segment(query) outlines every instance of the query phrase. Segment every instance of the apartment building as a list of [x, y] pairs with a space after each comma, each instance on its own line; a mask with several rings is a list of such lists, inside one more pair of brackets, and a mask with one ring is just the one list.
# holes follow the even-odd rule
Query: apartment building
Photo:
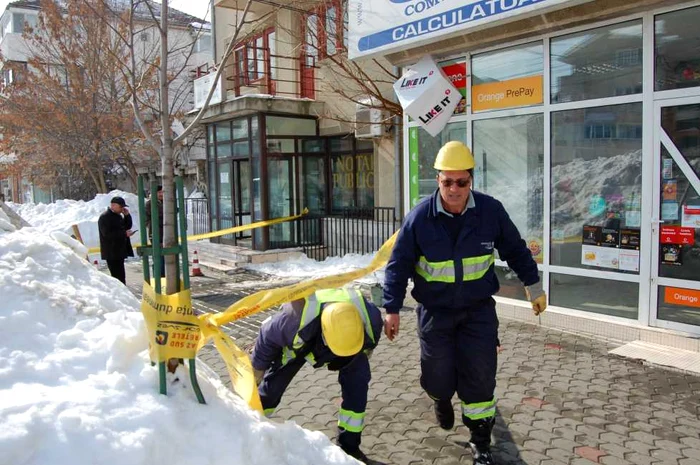
[[[393, 224], [394, 207], [398, 207], [399, 167], [396, 163], [397, 138], [401, 132], [392, 116], [393, 94], [391, 87], [397, 72], [384, 60], [367, 60], [358, 67], [347, 59], [347, 2], [337, 0], [252, 2], [250, 18], [258, 19], [236, 38], [232, 57], [225, 66], [217, 95], [202, 121], [206, 128], [208, 188], [213, 230], [297, 214], [308, 207], [309, 216], [328, 217], [347, 215], [359, 219], [376, 220], [377, 212], [390, 210]], [[222, 239], [223, 243], [242, 245], [261, 250], [299, 245], [310, 238], [291, 222]], [[214, 0], [214, 29], [217, 63], [232, 39], [244, 1]], [[211, 74], [200, 78], [198, 95], [205, 95], [211, 83]]]
[[[212, 53], [211, 29], [209, 24], [200, 19], [171, 8], [169, 12], [169, 49], [174, 51], [170, 57], [170, 67], [175, 71], [184, 69], [171, 84], [171, 107], [185, 113], [193, 108], [192, 81], [197, 67], [211, 59]], [[9, 3], [0, 17], [0, 53], [4, 59], [20, 66], [6, 67], [0, 71], [2, 89], [21, 78], [17, 73], [26, 72], [27, 61], [32, 54], [31, 48], [23, 35], [27, 26], [36, 29], [41, 8], [40, 0], [21, 0]], [[30, 173], [23, 172], [22, 167], [15, 165], [15, 154], [0, 154], [0, 192], [6, 200], [20, 203], [27, 202], [52, 202], [55, 194], [52, 189], [41, 190], [31, 182]], [[134, 48], [138, 55], [137, 62], [155, 62], [158, 56], [160, 36], [151, 21], [150, 13], [145, 4], [141, 2], [135, 15], [138, 30]], [[199, 179], [204, 177], [206, 152], [203, 138], [190, 137], [190, 142], [180, 153], [179, 167], [188, 178], [187, 187], [190, 192], [196, 188]], [[109, 169], [108, 188], [119, 189], [135, 192], [136, 187], [131, 178], [118, 169]], [[137, 169], [142, 172], [160, 173], [160, 163], [152, 157], [135, 157]], [[117, 12], [129, 7], [131, 2], [123, 0], [111, 0], [110, 7]], [[160, 12], [160, 4], [154, 2], [150, 5], [158, 18]]]

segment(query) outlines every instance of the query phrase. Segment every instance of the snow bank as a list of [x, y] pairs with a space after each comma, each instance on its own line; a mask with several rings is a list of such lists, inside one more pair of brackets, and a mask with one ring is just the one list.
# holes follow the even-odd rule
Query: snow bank
[[[121, 283], [95, 269], [83, 258], [39, 229], [22, 230], [13, 232], [0, 231], [0, 291], [3, 301], [0, 313], [0, 462], [14, 465], [74, 465], [104, 463], [151, 465], [155, 462], [174, 465], [332, 464], [356, 463], [320, 433], [307, 431], [290, 422], [280, 425], [270, 422], [248, 408], [219, 382], [215, 375], [200, 363], [200, 383], [208, 405], [197, 404], [184, 369], [170, 380], [168, 397], [158, 395], [158, 371], [148, 361], [146, 331], [137, 300]], [[69, 224], [84, 217], [74, 217], [44, 222], [52, 225]], [[84, 207], [98, 213], [102, 205]]]

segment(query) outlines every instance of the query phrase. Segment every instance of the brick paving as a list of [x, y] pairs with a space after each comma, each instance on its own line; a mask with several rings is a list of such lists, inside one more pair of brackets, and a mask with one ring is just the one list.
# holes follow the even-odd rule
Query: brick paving
[[[498, 412], [494, 435], [494, 456], [498, 464], [541, 465], [576, 465], [593, 464], [616, 465], [645, 464], [700, 465], [700, 377], [664, 369], [609, 355], [614, 343], [502, 319], [499, 333], [503, 349], [500, 354], [497, 384]], [[362, 449], [376, 463], [398, 465], [471, 464], [471, 455], [465, 445], [469, 433], [460, 423], [451, 431], [441, 430], [434, 421], [432, 403], [419, 387], [419, 353], [414, 312], [402, 312], [401, 333], [393, 343], [383, 337], [372, 358], [372, 377]], [[336, 413], [341, 399], [336, 373], [306, 366], [294, 380], [272, 420], [281, 422], [291, 420], [308, 429], [322, 431], [333, 439], [336, 429]], [[204, 271], [208, 277], [191, 279], [195, 306], [199, 311], [215, 312], [223, 310], [235, 300], [263, 288], [286, 284], [255, 273], [243, 272], [231, 276]], [[269, 315], [268, 311], [228, 325], [225, 329], [241, 347], [251, 343], [262, 321]], [[205, 346], [198, 357], [210, 366], [228, 383], [225, 367], [213, 348]], [[128, 263], [127, 279], [136, 296], [140, 293], [140, 268], [137, 263]], [[455, 411], [459, 415], [458, 400], [454, 398]]]

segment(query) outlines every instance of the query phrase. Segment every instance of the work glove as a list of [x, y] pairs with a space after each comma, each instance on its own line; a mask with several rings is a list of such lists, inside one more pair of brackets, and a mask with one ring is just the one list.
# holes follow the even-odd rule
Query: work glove
[[541, 283], [537, 283], [534, 285], [525, 287], [525, 291], [527, 298], [531, 303], [534, 314], [537, 316], [544, 312], [547, 306], [547, 302], [546, 295], [542, 288]]
[[262, 382], [265, 372], [265, 370], [262, 370], [254, 369], [254, 377], [256, 386], [260, 385], [261, 381]]
[[547, 306], [546, 299], [546, 294], [542, 294], [542, 295], [531, 301], [532, 307], [534, 312], [536, 316], [539, 315], [544, 312]]

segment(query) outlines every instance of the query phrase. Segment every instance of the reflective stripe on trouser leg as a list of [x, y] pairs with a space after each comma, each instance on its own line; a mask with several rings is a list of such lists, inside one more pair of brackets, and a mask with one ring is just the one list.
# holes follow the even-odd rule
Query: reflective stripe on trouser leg
[[350, 432], [361, 433], [363, 429], [364, 425], [365, 412], [360, 413], [347, 410], [340, 408], [338, 415], [338, 427]]
[[265, 417], [270, 417], [274, 412], [276, 408], [274, 407], [272, 408], [270, 408], [264, 409], [263, 413]]
[[496, 402], [495, 397], [492, 400], [484, 402], [472, 403], [468, 404], [463, 402], [461, 404], [463, 416], [471, 420], [477, 420], [495, 417], [496, 411]]

